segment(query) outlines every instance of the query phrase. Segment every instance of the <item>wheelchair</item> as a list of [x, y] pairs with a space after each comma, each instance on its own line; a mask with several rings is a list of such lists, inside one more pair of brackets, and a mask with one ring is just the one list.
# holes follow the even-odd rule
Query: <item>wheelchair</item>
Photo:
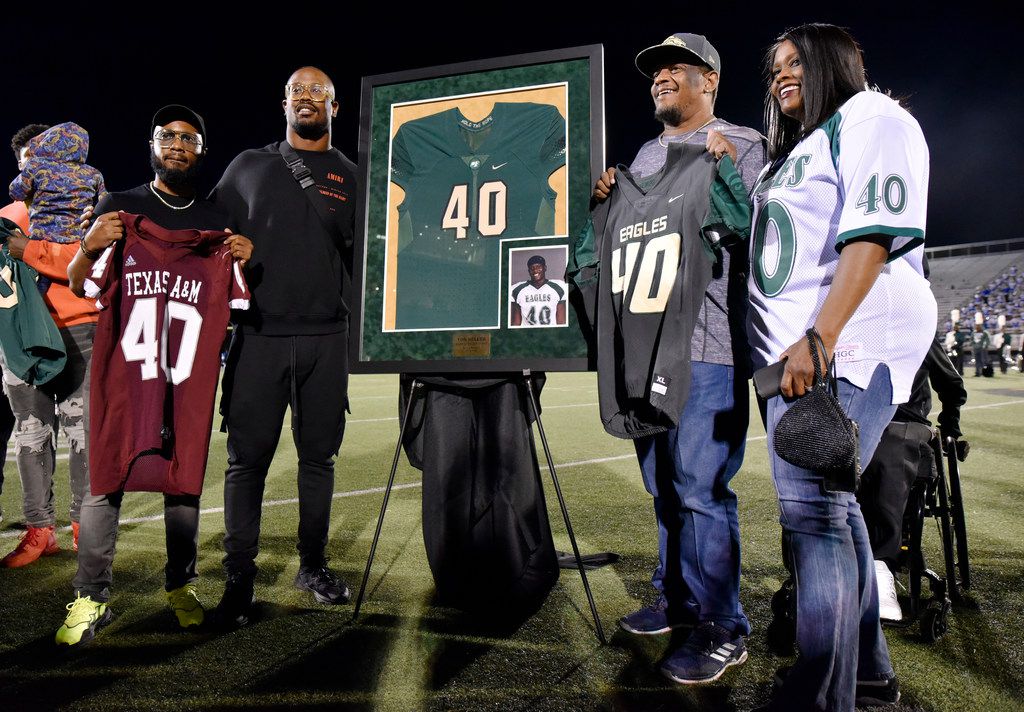
[[[898, 586], [904, 589], [909, 599], [909, 614], [907, 607], [902, 621], [883, 623], [887, 627], [907, 629], [918, 623], [921, 637], [925, 642], [934, 643], [948, 631], [948, 618], [953, 604], [960, 602], [971, 584], [966, 520], [961, 486], [959, 464], [965, 460], [970, 450], [968, 441], [941, 437], [937, 429], [933, 429], [929, 445], [932, 463], [922, 470], [929, 475], [919, 475], [912, 484], [903, 518], [901, 553], [899, 559]], [[796, 626], [796, 598], [794, 581], [790, 576], [771, 599], [772, 620], [766, 631], [767, 644], [774, 653], [785, 657], [794, 653]], [[945, 570], [940, 574], [928, 566], [922, 545], [928, 519], [935, 520]], [[900, 579], [906, 577], [905, 585]]]
[[[907, 590], [910, 605], [909, 612], [902, 621], [885, 624], [892, 627], [907, 628], [918, 622], [921, 636], [925, 642], [934, 643], [948, 631], [948, 617], [952, 604], [962, 601], [963, 593], [971, 586], [966, 517], [963, 502], [959, 466], [969, 454], [969, 442], [941, 437], [936, 428], [929, 443], [933, 458], [930, 477], [919, 477], [913, 483], [904, 516], [900, 564], [900, 572], [907, 571]], [[934, 519], [941, 547], [944, 569], [941, 575], [928, 566], [921, 546], [927, 519]], [[930, 595], [927, 600], [923, 589], [926, 581]]]

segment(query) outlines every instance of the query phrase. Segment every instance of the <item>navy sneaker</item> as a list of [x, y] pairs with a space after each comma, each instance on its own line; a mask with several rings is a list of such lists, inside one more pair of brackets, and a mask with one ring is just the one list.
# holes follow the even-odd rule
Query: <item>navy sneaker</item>
[[[899, 702], [901, 695], [897, 677], [893, 677], [881, 680], [856, 680], [855, 703], [857, 707], [865, 707], [893, 705]], [[776, 689], [781, 687], [792, 666], [784, 666], [777, 670], [773, 679], [773, 684]]]
[[301, 567], [295, 578], [295, 585], [297, 589], [311, 592], [318, 603], [337, 605], [348, 603], [350, 596], [350, 592], [347, 585], [325, 565], [317, 567]]
[[683, 645], [663, 662], [660, 669], [665, 676], [679, 684], [700, 684], [712, 682], [719, 679], [728, 667], [741, 664], [747, 660], [747, 653], [744, 637], [736, 634], [710, 621], [704, 621], [697, 626]]
[[640, 609], [619, 619], [619, 626], [627, 632], [639, 635], [654, 635], [666, 633], [676, 628], [688, 628], [694, 625], [694, 620], [669, 613], [669, 606], [666, 598], [663, 594], [651, 605]]

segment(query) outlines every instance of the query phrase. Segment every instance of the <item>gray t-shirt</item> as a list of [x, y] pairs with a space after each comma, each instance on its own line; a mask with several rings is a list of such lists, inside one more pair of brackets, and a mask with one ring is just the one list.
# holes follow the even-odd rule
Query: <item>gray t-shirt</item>
[[[697, 319], [691, 343], [692, 360], [725, 365], [736, 365], [744, 375], [749, 371], [749, 350], [746, 339], [745, 322], [747, 303], [748, 246], [742, 243], [721, 251], [721, 260], [714, 267], [713, 278], [705, 294], [704, 303]], [[686, 143], [705, 145], [709, 130], [718, 130], [737, 147], [737, 168], [749, 194], [758, 175], [766, 162], [766, 142], [763, 136], [754, 129], [738, 126], [718, 118], [691, 136], [685, 135], [662, 138], [666, 145], [684, 139]], [[629, 168], [631, 174], [640, 181], [657, 173], [663, 168], [667, 154], [667, 147], [661, 145], [658, 139], [653, 139], [642, 146]]]

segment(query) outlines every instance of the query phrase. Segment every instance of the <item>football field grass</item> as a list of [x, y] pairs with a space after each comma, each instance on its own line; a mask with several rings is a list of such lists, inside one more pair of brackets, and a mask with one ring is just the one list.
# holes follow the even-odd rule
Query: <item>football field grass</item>
[[[589, 580], [610, 643], [598, 643], [579, 574], [565, 570], [540, 611], [511, 632], [432, 603], [434, 590], [421, 539], [420, 475], [402, 459], [359, 622], [352, 623], [352, 606], [323, 607], [292, 587], [297, 568], [295, 452], [286, 423], [266, 487], [257, 582], [259, 620], [237, 632], [179, 632], [164, 597], [162, 497], [137, 492], [125, 496], [111, 603], [116, 619], [81, 650], [57, 651], [52, 636], [65, 615], [76, 565], [69, 532], [66, 455], [56, 476], [60, 553], [20, 569], [0, 569], [0, 711], [64, 709], [131, 710], [296, 709], [398, 710], [746, 710], [767, 700], [774, 670], [791, 660], [771, 654], [765, 640], [770, 598], [783, 579], [775, 494], [768, 474], [764, 432], [754, 410], [744, 466], [733, 483], [739, 497], [743, 558], [742, 601], [753, 624], [749, 660], [710, 686], [683, 689], [662, 678], [655, 667], [669, 644], [668, 636], [638, 638], [619, 631], [615, 620], [655, 598], [648, 579], [656, 562], [656, 534], [650, 498], [644, 490], [630, 443], [604, 434], [598, 416], [594, 374], [551, 374], [543, 394], [544, 424], [581, 551], [615, 551], [623, 557], [617, 564], [590, 572]], [[966, 378], [970, 395], [961, 426], [973, 449], [962, 469], [973, 581], [967, 600], [953, 609], [948, 634], [935, 644], [922, 643], [916, 626], [886, 633], [904, 695], [899, 710], [1013, 711], [1024, 708], [1024, 376], [1013, 372], [993, 379]], [[397, 376], [354, 376], [351, 385], [352, 412], [338, 462], [329, 548], [331, 563], [356, 593], [371, 542], [397, 434]], [[214, 432], [202, 504], [199, 596], [212, 609], [224, 588], [221, 553], [225, 435]], [[20, 534], [21, 492], [12, 452], [6, 468], [0, 550], [10, 550]], [[546, 467], [542, 471], [557, 549], [571, 550]], [[932, 567], [941, 568], [936, 528], [928, 523], [925, 547]]]

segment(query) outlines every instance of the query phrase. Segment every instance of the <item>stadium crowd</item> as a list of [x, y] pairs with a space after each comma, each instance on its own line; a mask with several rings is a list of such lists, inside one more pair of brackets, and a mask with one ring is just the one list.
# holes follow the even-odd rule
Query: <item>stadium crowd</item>
[[[970, 301], [959, 307], [961, 317], [957, 325], [959, 329], [970, 331], [974, 328], [974, 314], [980, 312], [987, 328], [995, 327], [999, 316], [1005, 316], [1005, 328], [1017, 333], [1024, 331], [1024, 276], [1015, 265], [1011, 265], [1008, 270], [983, 287], [979, 286]], [[952, 329], [952, 321], [946, 320], [946, 330]]]

